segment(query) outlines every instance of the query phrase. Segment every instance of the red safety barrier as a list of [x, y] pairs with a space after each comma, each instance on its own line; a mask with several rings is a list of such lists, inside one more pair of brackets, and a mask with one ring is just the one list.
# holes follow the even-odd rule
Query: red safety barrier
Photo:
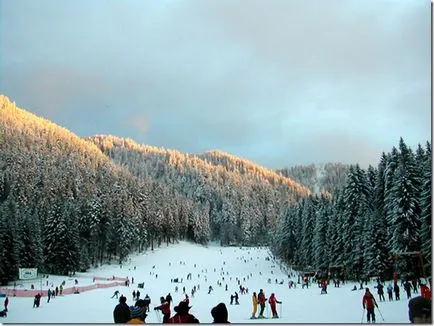
[[114, 280], [121, 281], [125, 281], [128, 279], [126, 278], [118, 277], [112, 276], [114, 277], [100, 277], [96, 276], [92, 278], [95, 280], [101, 280], [110, 281]]
[[[83, 292], [92, 290], [100, 288], [106, 288], [125, 285], [125, 281], [121, 282], [98, 283], [86, 286], [75, 286], [68, 288], [63, 288], [62, 295], [67, 295], [72, 294], [76, 292]], [[0, 288], [0, 292], [12, 297], [33, 297], [40, 292], [44, 297], [48, 296], [48, 290], [35, 290], [37, 289], [30, 290], [24, 289], [20, 289]]]

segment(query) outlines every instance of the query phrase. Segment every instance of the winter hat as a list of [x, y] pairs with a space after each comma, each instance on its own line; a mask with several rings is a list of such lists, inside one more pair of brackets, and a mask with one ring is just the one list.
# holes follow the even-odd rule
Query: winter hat
[[135, 318], [142, 317], [143, 319], [146, 318], [147, 315], [144, 313], [145, 311], [144, 307], [132, 306], [129, 307], [130, 311], [131, 318]]
[[213, 308], [212, 307], [211, 314], [214, 318], [214, 322], [217, 323], [221, 322], [226, 323], [228, 318], [228, 311], [226, 305], [223, 303], [219, 303], [218, 305]]
[[181, 314], [186, 313], [188, 313], [189, 309], [191, 309], [191, 306], [187, 306], [189, 305], [184, 301], [182, 301], [178, 304], [179, 305], [174, 307], [174, 311]]
[[125, 296], [121, 295], [119, 299], [120, 304], [121, 303], [125, 303], [127, 300], [127, 298]]

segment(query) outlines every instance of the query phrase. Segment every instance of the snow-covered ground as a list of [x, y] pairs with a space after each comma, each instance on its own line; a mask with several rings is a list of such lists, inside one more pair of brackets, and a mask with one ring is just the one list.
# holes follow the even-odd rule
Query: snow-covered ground
[[[231, 323], [361, 323], [363, 310], [361, 300], [365, 290], [351, 291], [354, 283], [348, 283], [336, 289], [331, 283], [328, 289], [328, 294], [322, 295], [316, 284], [304, 290], [297, 283], [297, 288], [288, 289], [288, 276], [285, 270], [280, 268], [278, 263], [265, 259], [270, 254], [266, 248], [253, 248], [221, 247], [213, 243], [206, 247], [185, 242], [179, 244], [161, 247], [143, 254], [131, 257], [130, 261], [122, 266], [116, 265], [105, 265], [74, 277], [78, 279], [80, 285], [93, 284], [93, 276], [116, 276], [134, 278], [134, 283], [127, 287], [123, 286], [93, 290], [76, 294], [59, 296], [47, 303], [47, 297], [42, 297], [40, 308], [33, 308], [33, 298], [10, 297], [9, 312], [7, 318], [0, 318], [0, 323], [113, 323], [113, 310], [119, 300], [111, 297], [116, 289], [126, 296], [129, 304], [133, 306], [132, 291], [137, 289], [137, 283], [145, 282], [145, 288], [140, 290], [142, 299], [148, 293], [152, 300], [150, 312], [146, 320], [147, 323], [161, 323], [161, 312], [151, 310], [158, 303], [160, 297], [171, 293], [175, 306], [185, 297], [181, 290], [184, 285], [190, 297], [191, 313], [197, 317], [201, 323], [209, 323], [213, 320], [210, 311], [217, 303], [224, 302], [227, 306]], [[253, 291], [258, 292], [262, 288], [268, 298], [273, 291], [277, 298], [284, 302], [278, 308], [281, 319], [249, 320], [252, 310], [251, 295]], [[401, 301], [380, 302], [374, 291], [382, 316], [376, 311], [377, 323], [408, 323], [408, 301], [404, 291], [401, 291]], [[236, 278], [241, 279], [241, 284], [249, 289], [249, 294], [239, 294], [239, 305], [230, 305], [230, 295], [240, 289]], [[60, 276], [50, 276], [48, 280], [56, 286], [66, 279], [68, 286], [74, 281]], [[200, 290], [191, 298], [191, 290], [194, 285], [200, 285]], [[183, 279], [183, 283], [175, 284], [170, 281], [175, 278]], [[284, 284], [275, 284], [275, 278], [279, 281], [284, 280]], [[208, 295], [209, 284], [215, 289]], [[192, 273], [192, 280], [187, 280], [187, 273]], [[222, 283], [221, 288], [216, 284], [219, 279]], [[367, 284], [373, 290], [375, 284]], [[0, 303], [2, 307], [4, 298], [0, 298]], [[35, 281], [35, 287], [39, 288], [39, 283]], [[270, 314], [268, 303], [266, 313]], [[176, 284], [180, 290], [175, 292]], [[228, 283], [228, 291], [224, 290]], [[366, 323], [366, 315], [362, 319]], [[43, 290], [47, 288], [43, 283]], [[268, 283], [270, 277], [272, 282]]]

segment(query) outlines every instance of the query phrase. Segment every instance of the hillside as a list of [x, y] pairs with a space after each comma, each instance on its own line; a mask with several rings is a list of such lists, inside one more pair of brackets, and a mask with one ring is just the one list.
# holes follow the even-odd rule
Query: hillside
[[350, 166], [340, 163], [327, 163], [325, 164], [315, 164], [295, 166], [276, 170], [276, 173], [294, 180], [302, 185], [307, 187], [312, 190], [313, 193], [318, 194], [322, 192], [334, 193], [337, 190], [342, 188], [345, 183], [347, 174]]
[[[50, 272], [64, 274], [84, 269], [113, 257], [124, 258], [130, 249], [146, 248], [149, 236], [145, 200], [139, 201], [139, 196], [153, 186], [151, 182], [139, 181], [128, 170], [115, 164], [94, 145], [78, 137], [66, 129], [17, 107], [6, 96], [0, 95], [0, 244], [0, 261], [9, 263], [0, 265], [0, 282], [16, 278], [19, 267], [38, 267], [41, 272]], [[151, 203], [155, 200], [146, 199]], [[119, 247], [119, 241], [124, 245]]]
[[[131, 252], [146, 250], [162, 243], [185, 239], [205, 243], [211, 239], [219, 239], [223, 243], [268, 243], [268, 236], [276, 226], [283, 207], [309, 195], [310, 191], [289, 179], [238, 158], [230, 157], [225, 164], [217, 164], [208, 156], [206, 160], [199, 155], [185, 154], [175, 151], [140, 145], [131, 140], [108, 136], [95, 136], [91, 141], [83, 139], [66, 129], [18, 107], [5, 96], [0, 95], [0, 240], [3, 245], [0, 249], [0, 260], [9, 264], [0, 266], [0, 282], [16, 279], [18, 267], [36, 267], [43, 273], [69, 274], [110, 260], [123, 261]], [[241, 169], [230, 168], [235, 162]]]
[[250, 244], [260, 242], [268, 243], [268, 235], [275, 227], [284, 206], [296, 203], [299, 199], [310, 195], [310, 190], [283, 176], [235, 156], [219, 152], [212, 152], [199, 155], [182, 153], [178, 151], [138, 144], [130, 139], [123, 139], [112, 136], [99, 135], [89, 139], [118, 164], [127, 167], [136, 176], [143, 178], [149, 177], [171, 193], [180, 193], [195, 203], [200, 213], [196, 218], [202, 220], [210, 226], [209, 235], [211, 239], [219, 239], [224, 243], [236, 242]]

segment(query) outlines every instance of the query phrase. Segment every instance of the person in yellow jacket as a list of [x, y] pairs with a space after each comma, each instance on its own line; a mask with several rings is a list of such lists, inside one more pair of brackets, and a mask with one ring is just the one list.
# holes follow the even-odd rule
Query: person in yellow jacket
[[256, 319], [257, 317], [255, 316], [257, 311], [258, 303], [258, 301], [257, 297], [256, 292], [253, 292], [252, 298], [253, 310], [252, 315], [250, 319]]
[[130, 311], [131, 319], [126, 323], [129, 324], [145, 324], [145, 319], [147, 316], [146, 312], [145, 314], [145, 309], [144, 307], [134, 306], [130, 306]]

